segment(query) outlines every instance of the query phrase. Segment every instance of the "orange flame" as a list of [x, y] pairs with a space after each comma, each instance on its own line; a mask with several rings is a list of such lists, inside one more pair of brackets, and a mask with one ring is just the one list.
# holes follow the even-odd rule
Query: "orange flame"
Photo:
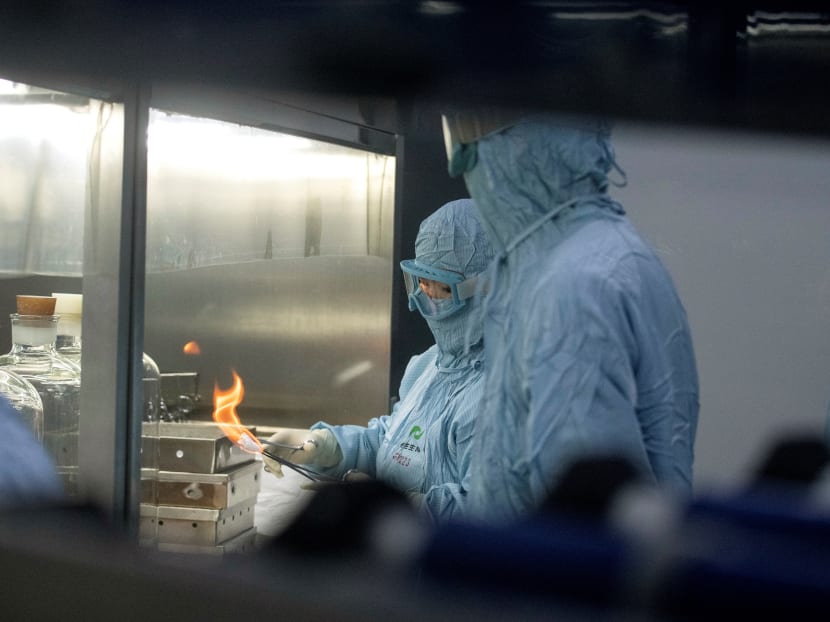
[[196, 356], [201, 355], [201, 348], [197, 342], [192, 340], [186, 343], [183, 347], [183, 353], [187, 355]]
[[261, 453], [263, 449], [261, 444], [251, 431], [242, 425], [236, 410], [237, 405], [241, 403], [244, 395], [244, 387], [241, 379], [235, 370], [231, 370], [234, 380], [232, 387], [224, 391], [219, 389], [218, 383], [215, 383], [214, 392], [214, 405], [213, 418], [225, 435], [240, 448], [249, 453]]

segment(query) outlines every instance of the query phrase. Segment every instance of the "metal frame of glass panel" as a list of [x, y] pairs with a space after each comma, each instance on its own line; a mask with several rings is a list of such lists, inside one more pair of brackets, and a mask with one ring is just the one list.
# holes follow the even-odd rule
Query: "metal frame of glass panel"
[[355, 107], [347, 112], [311, 112], [291, 103], [215, 89], [188, 89], [159, 85], [134, 84], [104, 91], [63, 78], [12, 76], [15, 80], [97, 97], [113, 105], [112, 118], [95, 139], [96, 167], [89, 180], [89, 195], [85, 212], [83, 290], [84, 299], [83, 330], [84, 335], [80, 461], [82, 492], [86, 499], [109, 513], [114, 522], [132, 532], [137, 532], [140, 482], [141, 395], [146, 224], [147, 156], [146, 140], [150, 108], [157, 108], [305, 136], [393, 156], [399, 149], [396, 134], [361, 123]]
[[[96, 189], [87, 214], [84, 247], [84, 301], [83, 328], [86, 337], [82, 357], [83, 368], [80, 455], [81, 480], [86, 498], [110, 512], [116, 524], [123, 524], [129, 531], [135, 529], [138, 503], [138, 446], [140, 428], [141, 397], [134, 388], [141, 386], [141, 345], [143, 338], [143, 297], [146, 165], [146, 132], [148, 104], [148, 90], [136, 85], [123, 95], [123, 136], [101, 136], [100, 148], [107, 151]], [[118, 156], [119, 138], [121, 143], [120, 160]]]

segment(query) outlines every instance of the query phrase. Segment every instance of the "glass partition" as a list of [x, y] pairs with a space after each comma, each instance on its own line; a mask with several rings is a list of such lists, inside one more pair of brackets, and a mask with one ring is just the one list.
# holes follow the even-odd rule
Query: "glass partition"
[[[101, 136], [112, 133], [123, 134], [122, 106], [87, 97], [0, 79], [0, 280], [0, 369], [19, 375], [36, 389], [43, 409], [42, 429], [32, 431], [41, 441], [70, 499], [77, 499], [81, 493], [79, 466], [81, 405], [82, 279], [84, 272], [84, 236], [86, 215], [96, 201], [95, 187], [102, 170]], [[20, 295], [48, 304], [40, 308], [21, 308]], [[55, 298], [52, 304], [38, 298]]]
[[163, 549], [211, 553], [249, 548], [256, 536], [255, 508], [260, 488], [273, 484], [274, 477], [263, 472], [258, 454], [247, 454], [214, 425], [214, 393], [238, 389], [233, 406], [240, 422], [264, 439], [274, 426], [307, 427], [321, 419], [334, 423], [363, 423], [388, 411], [395, 157], [311, 137], [152, 109], [149, 116], [148, 147], [145, 350], [159, 365], [162, 403], [158, 420], [144, 422], [149, 435], [158, 433], [157, 497], [144, 496], [141, 512], [144, 535]]
[[40, 274], [80, 276], [82, 272], [84, 211], [91, 149], [99, 124], [106, 123], [110, 111], [90, 99], [0, 80], [0, 176], [3, 188], [0, 213], [0, 273], [6, 276]]

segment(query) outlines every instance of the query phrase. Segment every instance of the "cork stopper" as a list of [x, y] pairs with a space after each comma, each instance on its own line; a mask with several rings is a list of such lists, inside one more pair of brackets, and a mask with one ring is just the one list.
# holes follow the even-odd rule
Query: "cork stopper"
[[16, 295], [17, 305], [17, 313], [21, 315], [53, 315], [55, 311], [56, 299], [55, 297], [42, 296]]

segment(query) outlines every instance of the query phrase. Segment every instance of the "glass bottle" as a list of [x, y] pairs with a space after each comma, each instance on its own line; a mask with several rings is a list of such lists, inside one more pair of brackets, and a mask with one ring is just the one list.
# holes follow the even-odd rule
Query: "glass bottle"
[[143, 386], [143, 422], [150, 422], [158, 421], [162, 419], [163, 402], [161, 396], [161, 375], [157, 363], [148, 355], [143, 352], [143, 376], [142, 380]]
[[[61, 293], [53, 293], [52, 297], [56, 298], [55, 313], [59, 318], [55, 346], [57, 352], [81, 366], [82, 337], [82, 304], [83, 298], [81, 294]], [[158, 367], [154, 360], [147, 354], [143, 352], [143, 421], [152, 421], [160, 419], [165, 409], [161, 395], [161, 375]]]
[[[58, 353], [55, 346], [57, 332], [58, 316], [53, 314], [54, 306], [40, 307], [46, 297], [28, 297], [18, 296], [18, 313], [11, 314], [12, 348], [10, 352], [0, 357], [0, 368], [23, 377], [35, 388], [41, 399], [43, 410], [43, 446], [54, 462], [69, 496], [78, 496], [78, 442], [80, 418], [80, 366]], [[35, 306], [30, 305], [31, 299], [38, 299]], [[22, 309], [29, 313], [19, 313]]]
[[52, 297], [56, 298], [55, 314], [59, 316], [55, 346], [57, 351], [79, 365], [81, 364], [82, 309], [82, 294], [53, 293]]
[[30, 429], [39, 442], [43, 440], [43, 410], [42, 401], [37, 391], [31, 383], [22, 377], [6, 369], [0, 368], [0, 395], [4, 396]]

